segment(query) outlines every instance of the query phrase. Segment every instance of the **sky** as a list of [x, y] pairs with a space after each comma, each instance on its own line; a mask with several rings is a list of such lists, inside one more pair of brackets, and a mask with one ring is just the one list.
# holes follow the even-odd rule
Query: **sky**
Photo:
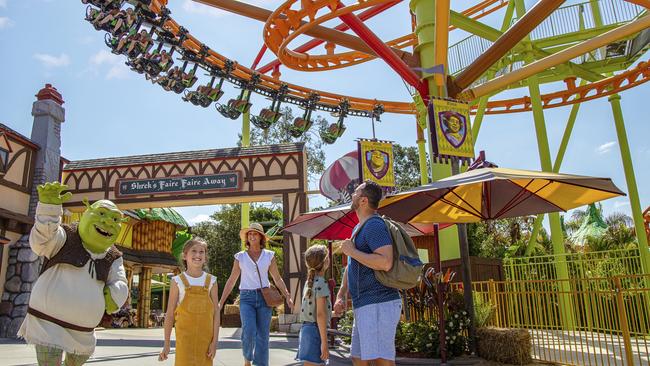
[[[30, 114], [34, 96], [46, 83], [54, 84], [65, 100], [66, 120], [62, 127], [62, 153], [65, 158], [74, 160], [231, 147], [236, 145], [242, 122], [224, 119], [213, 107], [204, 109], [182, 101], [179, 95], [163, 90], [127, 68], [124, 57], [113, 55], [103, 42], [104, 33], [95, 31], [91, 24], [84, 20], [85, 5], [77, 0], [0, 0], [0, 122], [29, 137], [33, 120]], [[610, 177], [618, 187], [628, 192], [610, 105], [605, 97], [582, 105], [561, 171], [565, 173]], [[204, 43], [223, 55], [249, 67], [263, 43], [262, 36], [263, 23], [221, 11], [187, 0], [170, 0], [168, 5], [174, 19]], [[409, 101], [409, 94], [401, 79], [379, 59], [333, 72], [307, 73], [282, 68], [282, 79], [292, 83], [327, 91], [368, 98]], [[502, 167], [541, 170], [532, 113], [486, 115], [476, 143], [476, 151], [485, 150], [488, 159]], [[645, 84], [620, 94], [642, 209], [650, 205], [650, 127], [647, 107], [650, 84]], [[366, 23], [385, 41], [408, 33], [411, 27], [407, 0]], [[356, 147], [355, 139], [372, 137], [371, 121], [367, 118], [346, 118], [347, 132], [334, 144], [324, 146], [327, 165]], [[375, 137], [415, 147], [416, 130], [413, 116], [384, 114]], [[545, 116], [552, 157], [556, 154], [571, 107], [546, 109]], [[213, 206], [178, 208], [191, 224], [206, 218], [218, 208]], [[617, 212], [631, 213], [627, 196], [603, 201], [605, 213]], [[273, 11], [282, 2], [275, 0], [247, 1]], [[254, 95], [252, 111], [256, 113], [271, 102]], [[468, 36], [459, 30], [450, 33], [450, 44]], [[477, 2], [453, 1], [452, 8], [459, 10]], [[499, 12], [484, 19], [490, 25], [500, 24]], [[311, 196], [310, 205], [315, 207], [325, 204], [323, 197]], [[233, 97], [239, 92], [229, 84], [223, 101]], [[542, 93], [558, 90], [559, 85], [542, 85]], [[527, 90], [514, 90], [507, 95], [528, 95]], [[262, 63], [272, 60], [274, 56], [267, 51]], [[310, 182], [310, 189], [317, 189], [317, 182]], [[333, 117], [318, 113], [334, 122]], [[640, 59], [647, 61], [647, 54]], [[294, 106], [294, 114], [300, 111]]]

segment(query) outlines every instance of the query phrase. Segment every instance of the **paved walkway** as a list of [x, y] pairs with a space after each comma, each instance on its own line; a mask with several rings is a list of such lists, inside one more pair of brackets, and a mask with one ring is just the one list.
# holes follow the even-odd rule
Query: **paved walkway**
[[[101, 330], [96, 332], [98, 340], [95, 355], [88, 361], [88, 365], [138, 366], [155, 365], [174, 365], [174, 354], [172, 353], [166, 362], [157, 362], [158, 353], [162, 348], [163, 331], [161, 327], [156, 329], [111, 329]], [[225, 366], [234, 366], [243, 365], [238, 328], [221, 328], [217, 354], [214, 365]], [[17, 365], [24, 366], [36, 364], [33, 347], [27, 345], [23, 342], [11, 339], [0, 339], [0, 365]], [[297, 338], [280, 335], [272, 335], [270, 342], [271, 349], [270, 356], [270, 366], [299, 365], [294, 359], [297, 348]], [[351, 365], [347, 355], [336, 351], [330, 351], [330, 366], [336, 366]]]

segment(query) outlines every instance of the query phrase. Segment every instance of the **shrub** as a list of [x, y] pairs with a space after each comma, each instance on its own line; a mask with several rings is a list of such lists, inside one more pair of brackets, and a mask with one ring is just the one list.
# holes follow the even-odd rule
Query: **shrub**
[[447, 348], [447, 353], [449, 357], [459, 356], [463, 354], [468, 350], [467, 339], [465, 335], [469, 326], [470, 322], [469, 314], [464, 310], [448, 311], [445, 318], [445, 336]]
[[[353, 313], [352, 311], [348, 311], [339, 319], [338, 324], [338, 330], [342, 332], [344, 332], [350, 334], [352, 333], [353, 319]], [[345, 342], [349, 344], [351, 342], [351, 338], [346, 336], [341, 336], [341, 339]]]
[[484, 327], [490, 323], [493, 319], [496, 312], [496, 306], [489, 301], [485, 300], [480, 294], [474, 293], [473, 297], [474, 301], [475, 326], [478, 328]]
[[432, 323], [421, 321], [410, 323], [400, 322], [397, 327], [395, 343], [397, 352], [403, 354], [409, 354], [413, 356], [431, 357], [429, 358], [439, 357], [439, 333], [437, 327]]

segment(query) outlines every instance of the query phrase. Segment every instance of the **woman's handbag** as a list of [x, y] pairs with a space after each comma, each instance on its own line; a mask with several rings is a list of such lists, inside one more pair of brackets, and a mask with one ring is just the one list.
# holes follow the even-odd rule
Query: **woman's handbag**
[[261, 291], [263, 297], [268, 307], [276, 307], [281, 305], [284, 303], [284, 299], [276, 287], [272, 284], [268, 287], [263, 287], [260, 271], [256, 261], [254, 262], [256, 266], [258, 275], [260, 281]]

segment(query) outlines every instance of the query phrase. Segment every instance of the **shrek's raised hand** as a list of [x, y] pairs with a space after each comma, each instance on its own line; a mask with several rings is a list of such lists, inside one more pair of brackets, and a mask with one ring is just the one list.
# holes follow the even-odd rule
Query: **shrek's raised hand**
[[120, 232], [123, 219], [122, 212], [109, 200], [100, 200], [91, 205], [85, 200], [86, 208], [78, 224], [61, 224], [62, 204], [71, 198], [71, 193], [63, 193], [68, 187], [57, 182], [37, 186], [39, 197], [35, 223], [30, 234], [30, 246], [37, 255], [45, 257], [39, 278], [33, 286], [27, 315], [18, 334], [37, 347], [38, 365], [55, 364], [61, 360], [63, 351], [77, 364], [83, 364], [93, 352], [95, 347], [94, 327], [99, 323], [104, 312], [115, 312], [126, 300], [128, 293], [122, 254], [113, 246]]

